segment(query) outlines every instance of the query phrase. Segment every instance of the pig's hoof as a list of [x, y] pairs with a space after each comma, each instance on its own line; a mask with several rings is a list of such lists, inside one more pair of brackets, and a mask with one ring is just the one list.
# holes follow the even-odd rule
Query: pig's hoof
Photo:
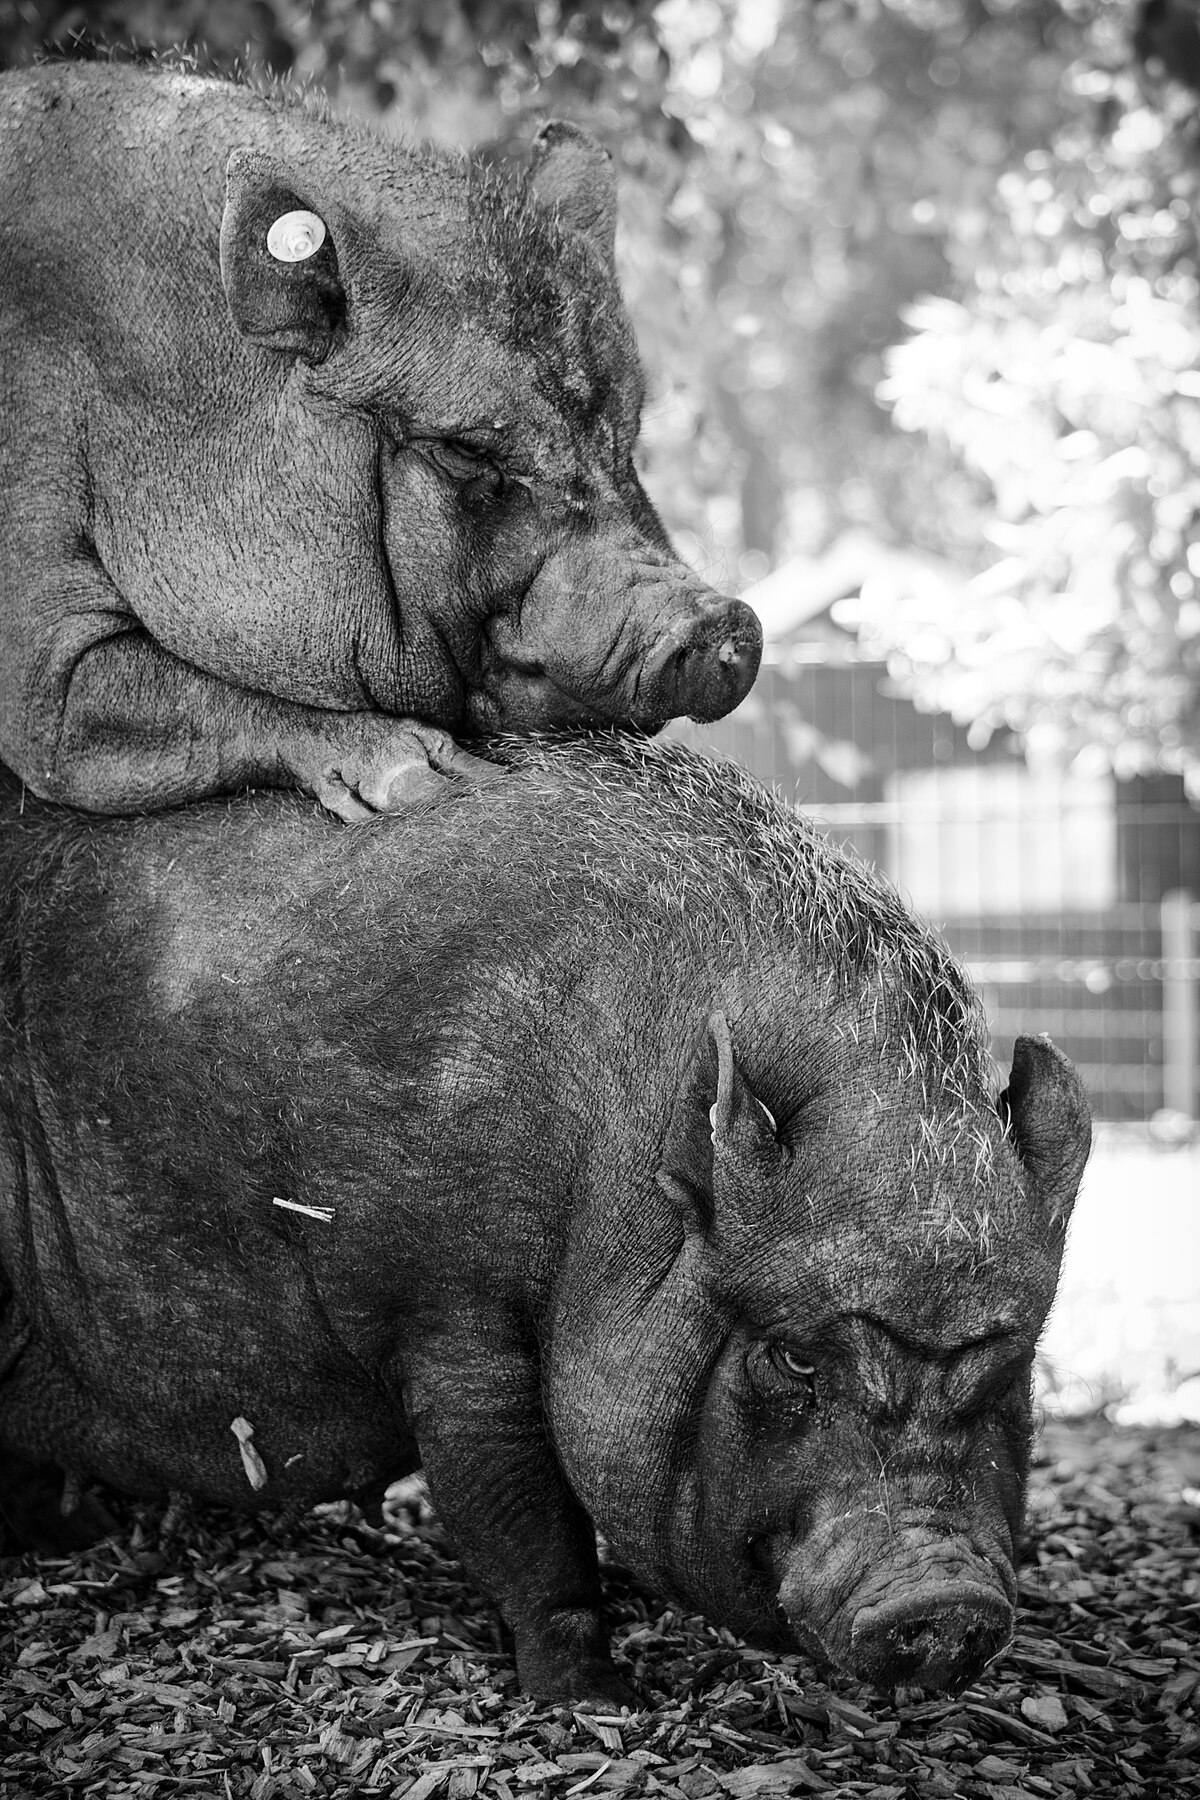
[[392, 813], [441, 801], [450, 792], [465, 786], [477, 788], [497, 779], [503, 772], [498, 766], [461, 750], [447, 734], [427, 727], [413, 732], [424, 755], [401, 763], [379, 777], [360, 783], [359, 794], [376, 811]]
[[324, 777], [316, 783], [313, 790], [320, 804], [327, 811], [348, 824], [360, 823], [375, 816], [376, 809], [364, 803], [352, 788], [339, 777]]
[[118, 1530], [118, 1524], [101, 1500], [55, 1466], [30, 1464], [13, 1452], [0, 1473], [0, 1554], [30, 1550], [63, 1557], [89, 1547]]
[[338, 774], [325, 777], [316, 788], [317, 797], [325, 808], [346, 823], [355, 824], [371, 819], [382, 813], [398, 813], [436, 802], [450, 792], [451, 782], [423, 759], [394, 763], [355, 781], [347, 775]]
[[404, 811], [414, 807], [433, 803], [445, 796], [450, 785], [445, 775], [425, 762], [412, 762], [400, 766], [386, 781], [381, 794], [375, 785], [366, 796], [376, 810], [389, 813]]
[[442, 802], [451, 792], [480, 787], [504, 776], [500, 766], [461, 750], [447, 731], [407, 721], [397, 733], [395, 722], [387, 719], [368, 741], [338, 764], [325, 765], [312, 787], [319, 801], [331, 813], [350, 824], [362, 822], [382, 813], [402, 813]]
[[598, 1658], [589, 1660], [545, 1680], [529, 1683], [530, 1689], [542, 1705], [563, 1704], [584, 1712], [618, 1712], [624, 1707], [636, 1712], [643, 1704], [634, 1690], [617, 1672], [612, 1664]]
[[475, 787], [482, 787], [503, 777], [505, 771], [501, 765], [476, 756], [462, 749], [448, 733], [429, 727], [418, 727], [414, 732], [424, 751], [430, 767], [443, 775]]

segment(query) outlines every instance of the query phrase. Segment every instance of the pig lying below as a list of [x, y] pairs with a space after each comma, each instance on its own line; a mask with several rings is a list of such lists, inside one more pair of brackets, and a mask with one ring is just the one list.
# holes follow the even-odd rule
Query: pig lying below
[[521, 1683], [539, 1698], [628, 1701], [601, 1626], [594, 1526], [644, 1579], [764, 1646], [811, 1648], [876, 1684], [961, 1685], [1007, 1644], [1029, 1446], [1031, 1369], [1090, 1135], [1079, 1080], [1048, 1040], [1018, 1039], [1006, 1094], [993, 1099], [979, 1010], [955, 962], [886, 888], [747, 779], [670, 746], [612, 743], [504, 745], [507, 772], [428, 811], [342, 836], [293, 797], [266, 795], [138, 820], [82, 820], [7, 799], [0, 850], [6, 899], [0, 1258], [9, 1285], [0, 1341], [0, 1445], [29, 1463], [152, 1497], [174, 1490], [251, 1508], [364, 1493], [422, 1463], [446, 1527], [513, 1627]]

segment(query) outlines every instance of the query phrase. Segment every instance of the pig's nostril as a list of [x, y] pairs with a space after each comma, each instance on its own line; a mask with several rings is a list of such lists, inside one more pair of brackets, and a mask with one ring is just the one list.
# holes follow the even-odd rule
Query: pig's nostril
[[690, 618], [677, 617], [646, 658], [639, 693], [641, 712], [660, 720], [685, 714], [706, 723], [723, 716], [744, 698], [757, 674], [762, 648], [761, 628], [755, 614], [741, 602], [731, 601]]

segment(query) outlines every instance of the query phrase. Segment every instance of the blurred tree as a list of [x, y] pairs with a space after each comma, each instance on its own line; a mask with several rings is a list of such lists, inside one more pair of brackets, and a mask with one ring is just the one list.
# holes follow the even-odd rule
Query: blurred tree
[[686, 457], [705, 490], [710, 538], [744, 581], [796, 550], [813, 550], [849, 523], [922, 539], [920, 522], [946, 486], [947, 458], [919, 457], [894, 431], [876, 396], [884, 349], [903, 333], [903, 311], [918, 294], [945, 289], [953, 277], [945, 247], [954, 219], [986, 212], [1000, 172], [1046, 139], [1057, 118], [1061, 73], [1075, 52], [1081, 28], [1056, 0], [826, 0], [798, 7], [769, 0], [665, 0], [655, 11], [672, 64], [667, 101], [704, 153], [684, 167], [666, 219], [680, 228], [679, 271], [686, 317], [686, 368], [662, 358], [693, 429], [654, 449]]
[[998, 172], [1053, 129], [1060, 74], [1081, 30], [1057, 0], [664, 0], [188, 0], [97, 0], [94, 4], [0, 0], [0, 54], [10, 60], [81, 31], [102, 39], [186, 47], [208, 67], [243, 61], [321, 85], [384, 127], [500, 153], [528, 139], [534, 121], [558, 112], [592, 125], [619, 156], [623, 178], [622, 272], [654, 384], [644, 449], [648, 477], [669, 521], [711, 573], [746, 580], [793, 549], [814, 547], [845, 523], [884, 524], [925, 511], [924, 461], [892, 429], [875, 396], [883, 349], [901, 333], [904, 306], [949, 279], [944, 240], [956, 215], [984, 207]]
[[954, 220], [946, 245], [958, 298], [925, 301], [909, 313], [913, 336], [890, 353], [884, 391], [899, 424], [941, 447], [979, 489], [971, 507], [945, 533], [977, 573], [952, 610], [932, 595], [918, 596], [891, 621], [864, 595], [863, 624], [901, 679], [927, 701], [973, 721], [980, 735], [1007, 726], [1047, 753], [1107, 760], [1121, 775], [1161, 768], [1186, 776], [1190, 792], [1200, 798], [1200, 268], [1195, 223], [1199, 169], [1192, 94], [1142, 83], [1124, 59], [1091, 57], [1068, 69], [1067, 104], [1047, 144], [1004, 175], [991, 206], [970, 231]]
[[1200, 90], [1200, 13], [1194, 0], [1143, 0], [1134, 26], [1132, 41], [1135, 56], [1148, 67], [1153, 67], [1196, 90]]
[[0, 61], [10, 65], [46, 48], [65, 48], [83, 39], [98, 45], [182, 50], [208, 70], [259, 69], [319, 86], [384, 127], [472, 146], [501, 136], [506, 118], [527, 109], [597, 109], [613, 130], [656, 138], [666, 125], [661, 105], [666, 64], [647, 0], [458, 0], [121, 0], [0, 0]]

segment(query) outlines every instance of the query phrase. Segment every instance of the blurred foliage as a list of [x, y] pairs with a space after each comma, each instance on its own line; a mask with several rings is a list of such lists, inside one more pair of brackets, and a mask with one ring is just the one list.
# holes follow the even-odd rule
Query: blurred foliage
[[[1200, 264], [1195, 233], [1199, 159], [1194, 96], [1182, 86], [1142, 78], [1116, 42], [1107, 57], [1082, 58], [1066, 70], [1064, 107], [1046, 144], [1003, 175], [992, 204], [976, 219], [957, 218], [946, 238], [954, 298], [926, 299], [908, 313], [913, 335], [890, 352], [883, 391], [898, 424], [937, 444], [981, 485], [959, 553], [979, 571], [950, 611], [943, 596], [917, 596], [901, 621], [862, 608], [869, 634], [890, 655], [896, 674], [931, 704], [946, 705], [980, 732], [1011, 726], [1037, 751], [1108, 762], [1123, 775], [1158, 767], [1183, 773], [1200, 796]], [[1200, 35], [1192, 12], [1192, 52], [1176, 37], [1174, 74], [1200, 73]]]
[[613, 134], [670, 135], [662, 107], [667, 65], [648, 0], [494, 0], [205, 0], [0, 0], [0, 58], [5, 64], [26, 60], [43, 48], [65, 48], [81, 41], [127, 49], [183, 50], [205, 70], [227, 73], [247, 67], [321, 87], [386, 130], [474, 146], [503, 138], [507, 118], [593, 111]]
[[919, 593], [892, 617], [865, 610], [869, 633], [920, 696], [979, 722], [1136, 766], [1200, 767], [1200, 518], [1200, 280], [1194, 222], [1200, 44], [1197, 0], [493, 0], [99, 0], [0, 0], [0, 59], [14, 62], [81, 32], [106, 41], [189, 48], [203, 66], [247, 65], [323, 87], [386, 130], [512, 156], [546, 115], [586, 122], [611, 146], [622, 170], [621, 273], [652, 381], [642, 454], [649, 486], [684, 549], [713, 578], [745, 583], [795, 552], [815, 552], [849, 526], [947, 557], [971, 576], [953, 610]]

